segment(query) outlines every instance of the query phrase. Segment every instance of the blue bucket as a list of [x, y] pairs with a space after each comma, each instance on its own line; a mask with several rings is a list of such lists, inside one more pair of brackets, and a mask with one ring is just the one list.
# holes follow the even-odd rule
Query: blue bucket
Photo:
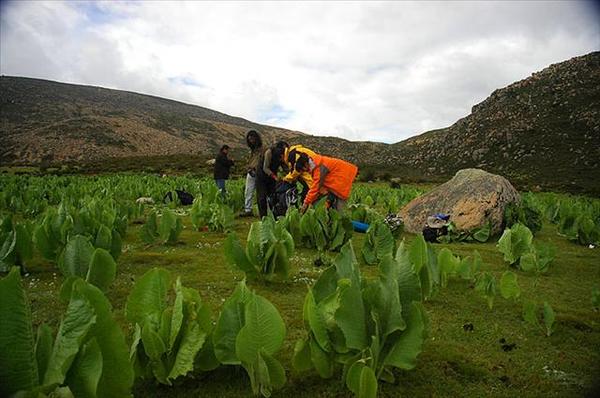
[[369, 226], [369, 224], [364, 223], [357, 221], [351, 221], [353, 226], [354, 231], [362, 233], [364, 233], [368, 230]]

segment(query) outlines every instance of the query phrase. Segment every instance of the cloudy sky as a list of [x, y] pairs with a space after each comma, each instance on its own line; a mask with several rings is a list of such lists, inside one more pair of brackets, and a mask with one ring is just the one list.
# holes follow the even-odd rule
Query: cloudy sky
[[593, 2], [393, 2], [280, 2], [133, 2], [20, 1], [0, 3], [0, 73], [115, 88], [175, 99], [256, 121], [319, 135], [334, 135], [349, 139], [396, 142], [431, 129], [444, 127], [469, 114], [472, 106], [486, 98], [492, 91], [526, 77], [548, 65], [600, 49], [600, 8]]

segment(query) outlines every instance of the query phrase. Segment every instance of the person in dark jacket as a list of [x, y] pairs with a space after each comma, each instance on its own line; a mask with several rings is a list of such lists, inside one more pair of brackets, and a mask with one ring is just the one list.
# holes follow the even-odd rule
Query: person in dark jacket
[[230, 169], [233, 165], [234, 161], [228, 158], [229, 145], [223, 145], [220, 150], [215, 160], [214, 169], [214, 178], [217, 186], [221, 192], [222, 196], [225, 197], [226, 193], [225, 182], [229, 177], [230, 173]]
[[257, 167], [256, 178], [256, 182], [257, 202], [259, 210], [259, 217], [262, 218], [267, 215], [268, 208], [267, 197], [275, 192], [276, 182], [280, 179], [277, 175], [278, 169], [284, 165], [284, 154], [289, 145], [283, 141], [279, 141], [274, 145], [267, 149], [261, 157]]
[[258, 132], [254, 130], [249, 130], [246, 135], [246, 142], [251, 152], [248, 159], [247, 166], [247, 172], [245, 186], [245, 197], [244, 210], [241, 214], [241, 216], [252, 216], [252, 201], [254, 193], [256, 189], [256, 174], [258, 163], [263, 152], [263, 147], [262, 140]]

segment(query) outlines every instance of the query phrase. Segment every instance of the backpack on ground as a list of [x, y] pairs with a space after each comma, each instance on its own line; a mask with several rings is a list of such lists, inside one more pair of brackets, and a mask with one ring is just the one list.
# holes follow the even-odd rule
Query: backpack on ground
[[[192, 205], [194, 200], [194, 196], [189, 193], [186, 192], [181, 190], [177, 190], [173, 191], [175, 192], [178, 198], [180, 203], [185, 206], [190, 205]], [[173, 193], [174, 192], [170, 191], [164, 196], [163, 201], [164, 203], [168, 203], [172, 201], [173, 201]]]
[[275, 217], [284, 216], [286, 213], [288, 208], [292, 206], [296, 206], [298, 202], [298, 193], [296, 185], [285, 182], [281, 182], [277, 184], [274, 192], [267, 199], [269, 207]]

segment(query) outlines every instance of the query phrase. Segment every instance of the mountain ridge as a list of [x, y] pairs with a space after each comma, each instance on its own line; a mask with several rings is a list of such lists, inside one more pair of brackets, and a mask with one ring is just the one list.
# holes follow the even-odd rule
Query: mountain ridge
[[[448, 127], [429, 131], [393, 144], [365, 141], [350, 141], [335, 137], [314, 136], [300, 132], [261, 124], [203, 107], [161, 97], [94, 86], [77, 85], [31, 78], [0, 76], [0, 160], [3, 164], [76, 163], [101, 162], [106, 159], [136, 158], [185, 155], [211, 157], [223, 143], [229, 144], [235, 153], [241, 155], [246, 152], [244, 137], [248, 128], [259, 130], [267, 142], [283, 139], [293, 143], [301, 143], [321, 152], [354, 162], [381, 175], [385, 174], [427, 181], [440, 181], [452, 175], [461, 168], [476, 167], [504, 175], [521, 186], [558, 189], [580, 192], [600, 193], [598, 160], [600, 156], [600, 51], [551, 65], [525, 79], [493, 91], [489, 97], [472, 107], [472, 112]], [[556, 162], [548, 163], [549, 156]]]

